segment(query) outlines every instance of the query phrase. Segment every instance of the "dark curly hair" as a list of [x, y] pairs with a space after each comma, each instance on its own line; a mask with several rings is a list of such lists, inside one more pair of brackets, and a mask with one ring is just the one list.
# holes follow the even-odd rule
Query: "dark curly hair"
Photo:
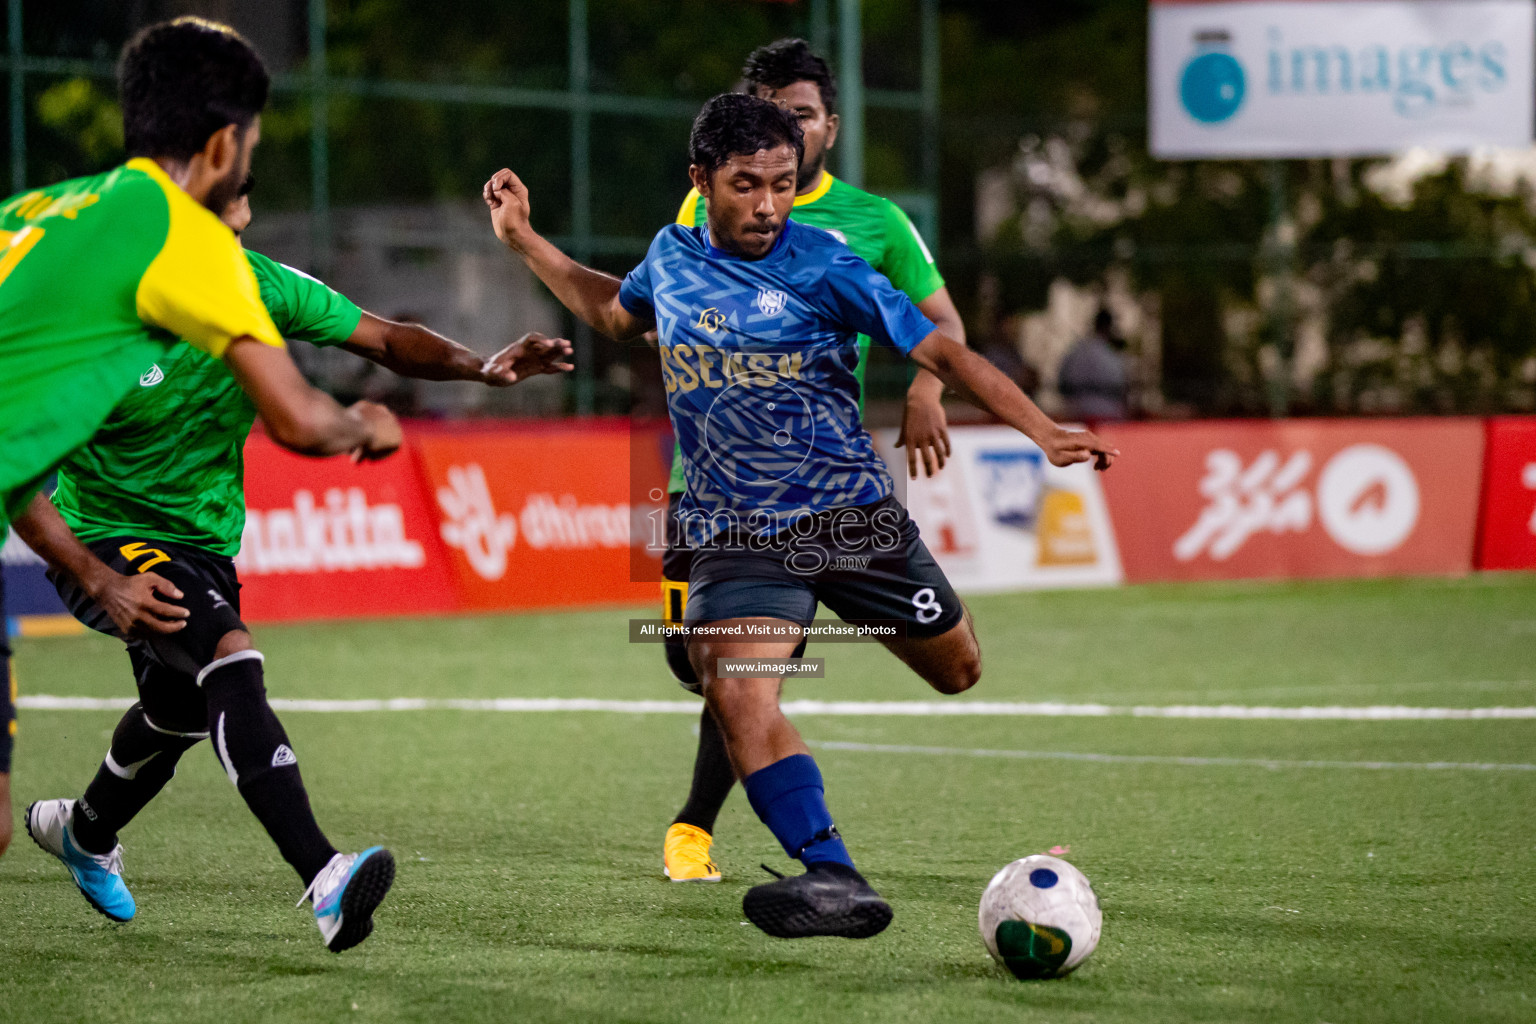
[[125, 45], [118, 67], [118, 83], [124, 123], [125, 146], [129, 155], [187, 160], [202, 149], [213, 134], [231, 123], [247, 129], [266, 104], [271, 79], [259, 55], [243, 37], [228, 26], [196, 17], [183, 17], [146, 27]]
[[727, 93], [708, 100], [693, 123], [690, 138], [690, 160], [711, 175], [733, 155], [746, 155], [788, 144], [795, 149], [798, 162], [804, 159], [804, 141], [797, 117], [774, 103], [745, 94]]
[[780, 89], [797, 82], [810, 81], [818, 86], [823, 104], [829, 113], [834, 112], [837, 96], [836, 82], [825, 60], [816, 54], [805, 40], [797, 38], [785, 38], [758, 48], [749, 55], [742, 69], [742, 78], [749, 91], [755, 92], [757, 88]]

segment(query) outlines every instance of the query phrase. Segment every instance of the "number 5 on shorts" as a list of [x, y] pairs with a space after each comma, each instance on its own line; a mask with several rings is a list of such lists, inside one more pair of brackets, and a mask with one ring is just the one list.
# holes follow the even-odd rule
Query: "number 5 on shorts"
[[171, 557], [161, 550], [149, 547], [142, 543], [136, 542], [121, 546], [119, 550], [123, 557], [131, 564], [136, 560], [142, 558], [147, 560], [135, 568], [140, 575], [159, 563], [172, 561]]

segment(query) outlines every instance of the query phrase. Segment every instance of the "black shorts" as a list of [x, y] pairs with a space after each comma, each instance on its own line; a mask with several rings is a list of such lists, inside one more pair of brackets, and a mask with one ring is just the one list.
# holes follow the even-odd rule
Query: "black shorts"
[[8, 643], [8, 628], [4, 605], [3, 577], [0, 577], [0, 774], [10, 774], [14, 737], [17, 727], [15, 714], [16, 680], [10, 661], [11, 652]]
[[942, 635], [963, 620], [965, 608], [920, 537], [917, 526], [894, 496], [879, 502], [809, 515], [781, 528], [770, 543], [732, 530], [693, 550], [686, 622], [699, 623], [745, 617], [769, 617], [807, 624], [813, 620], [818, 601], [847, 623], [903, 621], [907, 636], [921, 638]]
[[206, 730], [206, 704], [196, 681], [198, 673], [215, 658], [217, 645], [228, 632], [247, 629], [240, 617], [239, 582], [233, 559], [203, 550], [153, 539], [124, 536], [89, 542], [90, 551], [115, 571], [126, 574], [150, 572], [169, 580], [184, 594], [181, 599], [162, 598], [167, 602], [185, 607], [191, 612], [185, 628], [172, 634], [153, 634], [143, 637], [122, 637], [109, 615], [71, 580], [50, 572], [48, 576], [72, 614], [90, 628], [123, 639], [127, 646], [146, 715], [159, 727], [179, 732], [198, 733]]

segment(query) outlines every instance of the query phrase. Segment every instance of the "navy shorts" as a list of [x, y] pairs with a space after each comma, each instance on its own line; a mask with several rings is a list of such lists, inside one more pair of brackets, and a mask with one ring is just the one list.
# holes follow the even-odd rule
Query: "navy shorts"
[[769, 543], [728, 530], [712, 542], [694, 547], [685, 620], [691, 624], [747, 617], [770, 617], [807, 625], [813, 621], [818, 601], [848, 623], [903, 622], [908, 637], [925, 638], [944, 634], [964, 619], [964, 607], [919, 535], [917, 526], [894, 496], [872, 504], [804, 515], [792, 525], [784, 525]]
[[[679, 514], [682, 493], [671, 493], [669, 497], [667, 544], [663, 557], [663, 621], [675, 624], [684, 623], [693, 555], [685, 540]], [[692, 665], [687, 652], [687, 641], [680, 637], [670, 636], [665, 641], [666, 661], [676, 680], [688, 692], [702, 696], [702, 683]], [[802, 639], [791, 656], [795, 658], [804, 658], [807, 643]]]

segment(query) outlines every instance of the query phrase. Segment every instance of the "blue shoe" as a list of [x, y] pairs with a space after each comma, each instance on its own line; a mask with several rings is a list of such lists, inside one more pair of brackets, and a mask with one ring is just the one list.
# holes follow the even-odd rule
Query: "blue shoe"
[[390, 851], [374, 845], [356, 854], [336, 854], [313, 880], [299, 902], [300, 907], [305, 898], [312, 898], [316, 923], [328, 949], [337, 953], [355, 946], [368, 937], [373, 927], [372, 915], [391, 887], [395, 872], [395, 862]]
[[134, 917], [137, 905], [122, 878], [122, 845], [118, 845], [106, 855], [91, 854], [77, 847], [70, 836], [74, 802], [65, 798], [33, 802], [26, 811], [25, 822], [29, 835], [38, 846], [63, 862], [82, 894], [94, 909], [112, 920], [126, 923]]

